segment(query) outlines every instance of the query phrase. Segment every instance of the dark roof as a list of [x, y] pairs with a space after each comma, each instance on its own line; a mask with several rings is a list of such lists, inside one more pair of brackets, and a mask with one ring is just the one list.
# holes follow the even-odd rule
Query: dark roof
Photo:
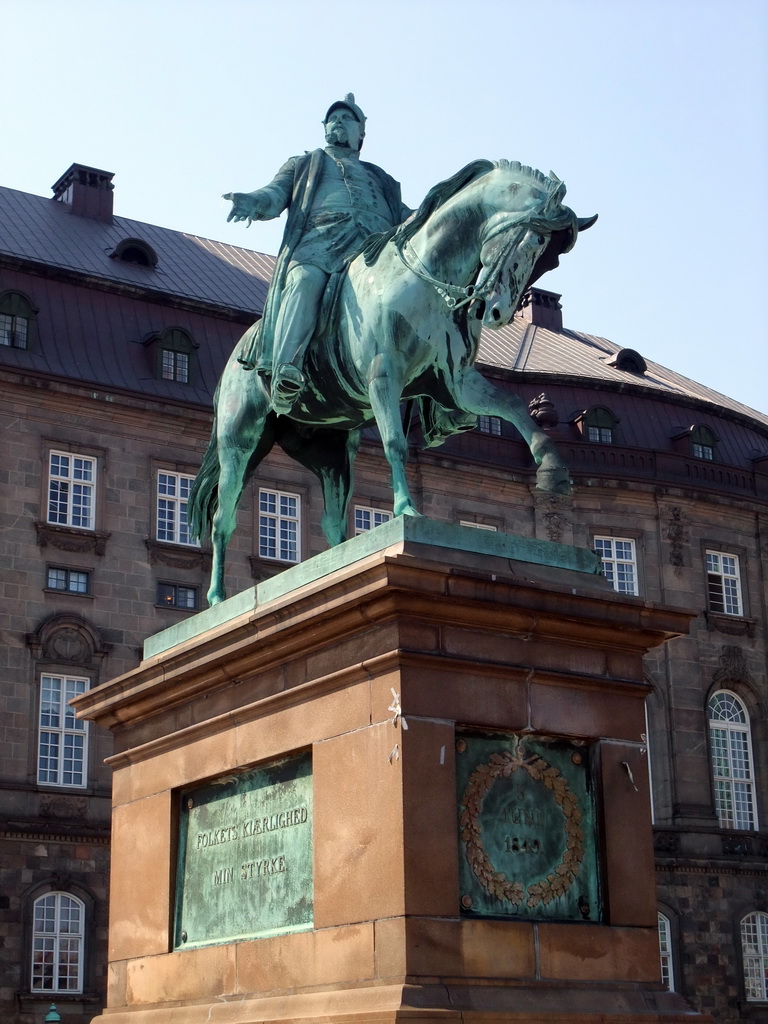
[[[72, 215], [67, 204], [0, 186], [0, 253], [24, 261], [99, 278], [111, 282], [241, 311], [255, 317], [261, 313], [274, 261], [259, 253], [177, 231], [116, 216], [108, 223], [85, 216]], [[109, 257], [125, 239], [136, 239], [150, 246], [158, 256], [157, 268], [152, 269]]]
[[608, 364], [623, 347], [603, 338], [566, 329], [555, 331], [532, 324], [521, 317], [516, 317], [510, 326], [482, 332], [479, 355], [480, 362], [529, 376], [546, 384], [547, 377], [563, 378], [613, 389], [630, 390], [642, 389], [661, 398], [693, 400], [746, 416], [768, 426], [768, 416], [696, 382], [645, 357], [647, 371], [641, 376]]

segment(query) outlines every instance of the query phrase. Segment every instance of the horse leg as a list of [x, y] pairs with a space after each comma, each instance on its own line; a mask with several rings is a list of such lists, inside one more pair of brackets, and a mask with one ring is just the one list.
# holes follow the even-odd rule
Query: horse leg
[[347, 535], [347, 512], [352, 489], [352, 469], [362, 433], [358, 430], [344, 431], [318, 427], [310, 437], [301, 436], [290, 428], [283, 419], [284, 431], [277, 441], [286, 453], [315, 474], [322, 486], [324, 507], [321, 523], [324, 534], [331, 548], [343, 542]]
[[516, 395], [506, 395], [489, 382], [476, 370], [470, 369], [463, 375], [455, 392], [455, 399], [459, 408], [477, 415], [495, 416], [513, 423], [526, 442], [537, 465], [536, 488], [547, 492], [567, 494], [571, 492], [570, 473], [551, 438], [535, 424], [522, 400]]
[[250, 397], [251, 401], [241, 406], [234, 417], [228, 420], [228, 430], [219, 436], [218, 452], [220, 472], [217, 493], [217, 503], [211, 526], [212, 560], [211, 582], [207, 597], [209, 604], [213, 606], [226, 598], [224, 580], [226, 551], [236, 524], [237, 507], [244, 488], [256, 468], [269, 452], [274, 444], [276, 415], [268, 413], [266, 401], [258, 393]]
[[237, 506], [245, 484], [250, 452], [236, 446], [225, 446], [220, 443], [219, 450], [220, 475], [218, 485], [218, 500], [211, 527], [212, 559], [211, 581], [207, 596], [208, 603], [212, 606], [226, 599], [224, 579], [226, 551], [236, 524], [236, 514]]
[[[386, 457], [391, 468], [393, 496], [393, 510], [395, 516], [404, 515], [419, 516], [420, 514], [413, 503], [408, 485], [405, 467], [407, 455], [407, 444], [400, 415], [401, 388], [395, 384], [395, 379], [388, 366], [383, 366], [379, 363], [376, 368], [376, 376], [369, 379], [369, 400], [381, 437]], [[381, 355], [377, 360], [383, 362]]]

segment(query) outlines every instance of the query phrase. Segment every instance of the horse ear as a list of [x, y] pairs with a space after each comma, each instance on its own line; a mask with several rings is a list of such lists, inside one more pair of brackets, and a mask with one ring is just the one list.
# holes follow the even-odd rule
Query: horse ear
[[597, 214], [591, 217], [587, 218], [577, 218], [578, 230], [580, 232], [586, 230], [595, 224], [598, 218]]

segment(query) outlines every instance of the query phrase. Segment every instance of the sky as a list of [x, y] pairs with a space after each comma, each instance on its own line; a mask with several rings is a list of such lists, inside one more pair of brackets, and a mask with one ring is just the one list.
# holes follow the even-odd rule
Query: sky
[[115, 214], [275, 254], [284, 223], [228, 224], [224, 191], [251, 191], [269, 181], [286, 158], [323, 144], [321, 121], [328, 105], [351, 91], [369, 119], [363, 155], [402, 182], [404, 201], [416, 207], [430, 187], [476, 158], [519, 160], [565, 180], [568, 204], [582, 217], [598, 212], [600, 220], [538, 285], [561, 293], [565, 326], [609, 339], [766, 413], [768, 409], [768, 4], [763, 0], [429, 0], [327, 1], [190, 0], [0, 0], [2, 128], [0, 184], [43, 196], [73, 161], [114, 172]]

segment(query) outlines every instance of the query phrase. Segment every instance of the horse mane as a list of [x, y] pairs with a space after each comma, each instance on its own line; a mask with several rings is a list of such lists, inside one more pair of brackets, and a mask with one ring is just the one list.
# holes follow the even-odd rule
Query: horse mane
[[410, 239], [436, 210], [474, 180], [493, 169], [495, 165], [491, 161], [480, 159], [468, 164], [451, 177], [435, 185], [427, 194], [415, 214], [397, 228], [393, 236], [394, 243], [399, 246]]
[[504, 159], [493, 161], [478, 159], [468, 164], [451, 177], [437, 184], [429, 191], [416, 212], [405, 222], [386, 231], [369, 236], [364, 243], [361, 251], [367, 266], [374, 266], [386, 243], [391, 240], [400, 249], [425, 223], [433, 213], [447, 201], [473, 181], [494, 169], [512, 170], [521, 174], [547, 190], [552, 190], [563, 183], [551, 172], [549, 178], [540, 171], [516, 161]]

